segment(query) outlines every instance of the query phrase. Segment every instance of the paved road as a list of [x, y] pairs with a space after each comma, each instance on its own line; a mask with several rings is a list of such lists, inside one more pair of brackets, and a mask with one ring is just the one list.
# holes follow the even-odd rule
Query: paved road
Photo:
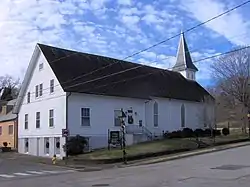
[[25, 158], [12, 157], [10, 153], [10, 157], [8, 157], [1, 155], [0, 158], [0, 186], [3, 186], [1, 185], [3, 181], [15, 180], [31, 178], [45, 176], [49, 176], [63, 174], [76, 172], [74, 170], [67, 168], [54, 166], [52, 165], [48, 165], [40, 164], [35, 162], [31, 162], [24, 157]]
[[35, 185], [37, 187], [85, 187], [101, 186], [120, 187], [209, 187], [213, 186], [224, 187], [249, 187], [250, 183], [250, 146], [246, 146], [238, 148], [204, 155], [196, 156], [178, 160], [171, 161], [163, 163], [119, 169], [119, 168], [95, 172], [76, 172], [58, 175], [48, 176], [42, 176], [35, 178], [26, 178], [17, 181], [11, 180], [0, 181], [0, 187], [10, 187], [23, 186], [30, 187]]

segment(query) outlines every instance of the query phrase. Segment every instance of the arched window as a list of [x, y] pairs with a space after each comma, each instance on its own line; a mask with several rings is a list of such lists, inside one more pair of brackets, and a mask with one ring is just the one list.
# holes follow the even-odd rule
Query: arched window
[[182, 104], [181, 109], [181, 127], [185, 127], [185, 108], [184, 104]]
[[207, 127], [207, 110], [206, 106], [204, 106], [203, 111], [203, 117], [204, 123], [204, 127]]
[[154, 127], [158, 127], [158, 103], [156, 102], [155, 101], [153, 109], [154, 111], [153, 110], [154, 116]]

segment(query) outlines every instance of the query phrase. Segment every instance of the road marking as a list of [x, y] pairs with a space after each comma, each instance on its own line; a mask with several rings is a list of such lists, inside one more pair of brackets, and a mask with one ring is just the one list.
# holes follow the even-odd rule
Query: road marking
[[8, 178], [12, 178], [16, 176], [13, 175], [1, 174], [0, 173], [0, 177]]
[[25, 176], [29, 176], [33, 174], [23, 173], [12, 173], [15, 175]]
[[26, 171], [26, 172], [34, 174], [38, 174], [39, 175], [44, 174], [44, 172], [30, 171]]
[[54, 174], [57, 173], [61, 172], [59, 171], [52, 171], [42, 170], [41, 172]]
[[57, 174], [64, 173], [75, 172], [75, 170], [41, 170], [39, 171], [32, 171], [18, 172], [10, 174], [0, 174], [0, 177], [7, 178], [11, 178], [21, 176], [32, 176], [32, 174], [42, 175], [45, 174]]

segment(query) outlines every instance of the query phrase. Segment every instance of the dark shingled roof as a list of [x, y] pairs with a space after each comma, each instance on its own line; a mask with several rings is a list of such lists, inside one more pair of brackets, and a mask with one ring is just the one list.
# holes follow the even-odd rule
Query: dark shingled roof
[[191, 56], [185, 39], [184, 34], [185, 33], [182, 33], [180, 39], [179, 45], [177, 53], [177, 60], [175, 66], [173, 68], [174, 71], [182, 71], [186, 69], [191, 69], [195, 71], [198, 71], [197, 67], [193, 64]]
[[[114, 59], [106, 57], [83, 53], [54, 47], [42, 44], [38, 44], [60, 83], [65, 92], [72, 92], [92, 94], [114, 96], [138, 98], [148, 99], [152, 96], [194, 101], [201, 101], [206, 96], [210, 96], [208, 92], [196, 82], [185, 79], [180, 73], [147, 66], [143, 66], [139, 64]], [[138, 67], [142, 67], [102, 79], [84, 84], [83, 83], [94, 79], [131, 68]], [[109, 65], [109, 67], [101, 69], [100, 70], [85, 76], [82, 75], [106, 66]], [[81, 78], [75, 79], [75, 77], [83, 76]]]

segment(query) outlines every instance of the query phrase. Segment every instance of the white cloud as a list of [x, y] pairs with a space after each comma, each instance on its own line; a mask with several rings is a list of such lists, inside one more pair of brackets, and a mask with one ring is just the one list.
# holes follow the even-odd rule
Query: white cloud
[[[62, 1], [56, 0], [2, 0], [0, 8], [0, 56], [1, 68], [0, 75], [5, 74], [7, 72], [15, 76], [23, 76], [28, 64], [35, 46], [37, 42], [78, 50], [85, 52], [104, 55], [122, 59], [151, 45], [176, 34], [180, 31], [182, 22], [189, 25], [191, 22], [185, 22], [186, 16], [181, 9], [181, 12], [176, 4], [166, 4], [164, 0], [153, 1], [154, 3], [146, 4], [145, 1], [123, 0], [118, 0], [114, 4], [112, 0], [66, 0]], [[192, 54], [194, 60], [209, 55], [219, 52], [214, 50], [212, 45], [208, 48], [200, 48], [199, 39], [205, 37], [211, 38], [216, 35], [220, 39], [219, 35], [223, 35], [228, 38], [243, 32], [249, 33], [249, 22], [238, 12], [234, 12], [226, 17], [206, 26], [214, 31], [210, 32], [202, 31], [203, 35], [198, 35], [196, 31], [193, 32], [194, 36], [189, 36], [196, 39], [188, 42], [189, 47], [193, 45], [195, 49], [200, 49]], [[143, 63], [152, 66], [164, 68], [172, 68], [176, 60], [174, 54], [178, 45], [178, 40], [174, 41], [172, 40], [163, 44], [141, 54], [127, 60]], [[205, 0], [201, 3], [197, 0], [182, 0], [185, 5], [185, 10], [193, 17], [199, 21], [204, 21], [225, 9], [224, 5], [211, 0]], [[197, 63], [200, 70], [198, 74], [199, 79], [209, 77], [208, 66], [203, 63]], [[244, 36], [231, 39], [234, 43], [247, 43], [248, 39]], [[220, 45], [216, 41], [211, 44]]]
[[151, 14], [147, 14], [141, 19], [143, 20], [149, 25], [159, 23], [163, 23], [163, 20], [156, 16], [157, 15]]
[[[250, 22], [248, 18], [244, 17], [240, 13], [240, 9], [232, 12], [212, 21], [204, 25], [208, 28], [211, 29], [216, 32], [223, 36], [233, 43], [239, 45], [250, 44], [250, 38], [231, 38], [240, 32], [250, 33]], [[203, 22], [209, 19], [226, 11], [227, 10], [226, 5], [222, 1], [220, 2], [212, 0], [182, 0], [182, 5], [184, 8], [184, 10], [188, 11], [194, 18], [201, 22]], [[245, 5], [248, 6], [250, 5]]]
[[132, 0], [118, 0], [118, 4], [123, 5], [131, 5], [132, 4]]
[[138, 26], [138, 22], [140, 21], [140, 17], [138, 16], [133, 15], [131, 16], [125, 16], [127, 15], [123, 16], [122, 15], [121, 20], [126, 26], [128, 28], [135, 31], [140, 32], [140, 28]]

